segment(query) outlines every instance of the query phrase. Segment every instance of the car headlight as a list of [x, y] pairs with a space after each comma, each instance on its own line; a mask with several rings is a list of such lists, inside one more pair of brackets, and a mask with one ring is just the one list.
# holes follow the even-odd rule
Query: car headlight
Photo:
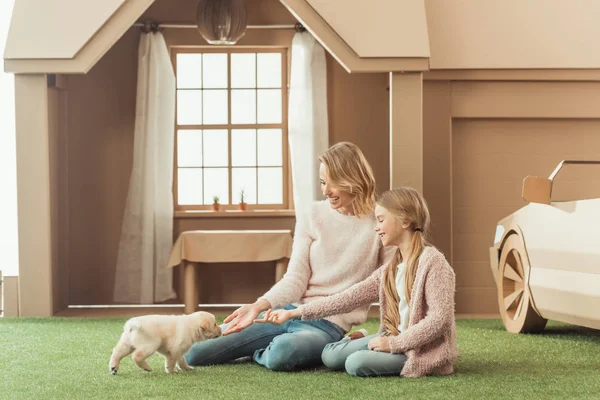
[[497, 225], [496, 230], [494, 241], [494, 243], [498, 243], [502, 238], [505, 232], [504, 226], [500, 225]]

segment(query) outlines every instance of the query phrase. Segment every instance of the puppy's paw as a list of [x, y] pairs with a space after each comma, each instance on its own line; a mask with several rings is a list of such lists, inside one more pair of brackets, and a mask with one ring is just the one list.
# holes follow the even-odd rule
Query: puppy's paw
[[110, 374], [114, 376], [115, 375], [117, 374], [118, 370], [116, 367], [112, 366], [110, 366]]
[[180, 366], [181, 369], [187, 371], [192, 371], [194, 368], [192, 366], [186, 365], [188, 366]]

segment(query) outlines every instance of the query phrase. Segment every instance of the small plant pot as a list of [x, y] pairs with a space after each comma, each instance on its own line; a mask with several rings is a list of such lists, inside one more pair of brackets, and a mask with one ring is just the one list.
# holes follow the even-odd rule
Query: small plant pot
[[247, 203], [243, 202], [240, 202], [239, 205], [239, 209], [243, 211], [246, 211], [247, 209]]
[[213, 211], [219, 211], [220, 209], [220, 204], [218, 203], [213, 203], [212, 205]]

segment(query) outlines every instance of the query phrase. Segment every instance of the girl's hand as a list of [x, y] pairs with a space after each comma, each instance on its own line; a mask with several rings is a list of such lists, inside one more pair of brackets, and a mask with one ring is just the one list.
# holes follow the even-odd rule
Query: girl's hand
[[364, 337], [363, 333], [358, 331], [357, 331], [348, 335], [348, 338], [351, 340], [359, 339]]
[[291, 310], [284, 310], [282, 309], [273, 311], [270, 309], [265, 312], [262, 319], [255, 319], [254, 322], [261, 323], [270, 323], [276, 325], [280, 325], [284, 323], [290, 319], [299, 317], [302, 315], [297, 312], [297, 309]]
[[367, 336], [368, 334], [368, 333], [365, 329], [361, 329], [359, 330], [354, 332], [346, 336], [351, 340], [354, 340], [362, 338]]
[[389, 337], [385, 336], [381, 336], [374, 338], [369, 341], [368, 346], [369, 350], [390, 353], [391, 351], [389, 341]]

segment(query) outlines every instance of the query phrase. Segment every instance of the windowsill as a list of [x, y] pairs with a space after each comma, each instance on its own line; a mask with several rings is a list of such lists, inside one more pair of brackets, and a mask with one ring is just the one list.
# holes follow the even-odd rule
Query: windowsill
[[174, 218], [227, 218], [234, 217], [232, 218], [263, 217], [295, 217], [295, 210], [248, 210], [250, 211], [232, 210], [217, 211], [207, 210], [182, 210], [178, 211], [175, 211]]

